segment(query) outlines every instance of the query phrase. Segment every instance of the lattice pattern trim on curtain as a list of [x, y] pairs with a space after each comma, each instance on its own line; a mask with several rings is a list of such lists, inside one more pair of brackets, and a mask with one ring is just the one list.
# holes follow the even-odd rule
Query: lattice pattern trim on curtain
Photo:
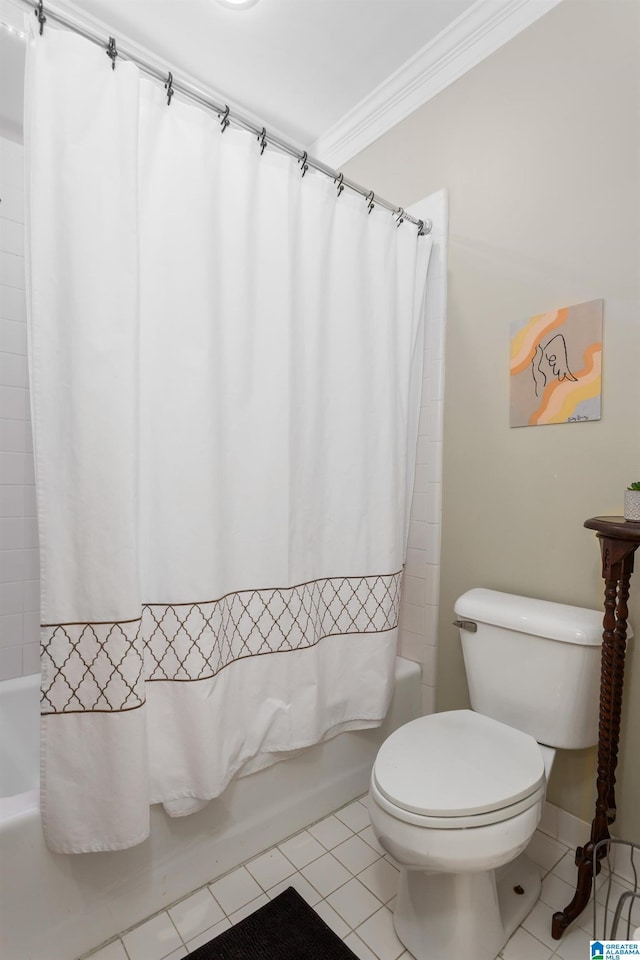
[[145, 681], [194, 681], [212, 677], [232, 662], [251, 656], [310, 648], [326, 636], [351, 634], [378, 633], [394, 629], [398, 624], [401, 572], [385, 575], [320, 579], [288, 587], [238, 591], [212, 601], [176, 604], [144, 604], [141, 619], [124, 622], [55, 624], [42, 626], [43, 683], [41, 707], [42, 714], [77, 712], [120, 712], [138, 708], [145, 703]]

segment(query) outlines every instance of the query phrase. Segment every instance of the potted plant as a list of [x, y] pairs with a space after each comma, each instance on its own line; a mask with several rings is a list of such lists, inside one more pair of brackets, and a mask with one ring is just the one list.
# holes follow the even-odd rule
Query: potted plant
[[640, 522], [640, 480], [630, 484], [625, 491], [624, 500], [624, 516], [626, 520]]

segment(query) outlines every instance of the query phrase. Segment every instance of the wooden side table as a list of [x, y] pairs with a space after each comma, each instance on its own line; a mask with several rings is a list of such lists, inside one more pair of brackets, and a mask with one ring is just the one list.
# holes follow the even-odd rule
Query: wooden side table
[[[625, 659], [629, 592], [635, 552], [640, 544], [640, 523], [625, 520], [621, 517], [596, 517], [585, 521], [584, 526], [597, 532], [602, 554], [602, 576], [605, 582], [605, 591], [602, 650], [597, 771], [597, 797], [589, 842], [576, 850], [577, 882], [574, 897], [567, 907], [552, 916], [552, 937], [557, 940], [589, 902], [593, 881], [593, 847], [601, 840], [609, 838], [609, 827], [616, 818], [615, 791], [615, 774], [618, 753]], [[597, 863], [596, 874], [601, 870]]]

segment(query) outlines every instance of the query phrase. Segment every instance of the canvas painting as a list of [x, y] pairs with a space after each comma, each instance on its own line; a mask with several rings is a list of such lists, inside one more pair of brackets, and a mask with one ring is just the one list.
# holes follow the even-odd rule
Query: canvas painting
[[510, 425], [515, 427], [598, 420], [601, 415], [601, 373], [603, 300], [594, 300], [511, 323], [510, 406]]

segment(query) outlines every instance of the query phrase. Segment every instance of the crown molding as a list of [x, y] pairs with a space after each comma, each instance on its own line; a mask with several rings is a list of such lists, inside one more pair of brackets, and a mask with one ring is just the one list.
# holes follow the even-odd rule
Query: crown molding
[[470, 8], [362, 100], [310, 147], [310, 151], [331, 167], [337, 169], [362, 150], [558, 4], [562, 0], [478, 0]]

